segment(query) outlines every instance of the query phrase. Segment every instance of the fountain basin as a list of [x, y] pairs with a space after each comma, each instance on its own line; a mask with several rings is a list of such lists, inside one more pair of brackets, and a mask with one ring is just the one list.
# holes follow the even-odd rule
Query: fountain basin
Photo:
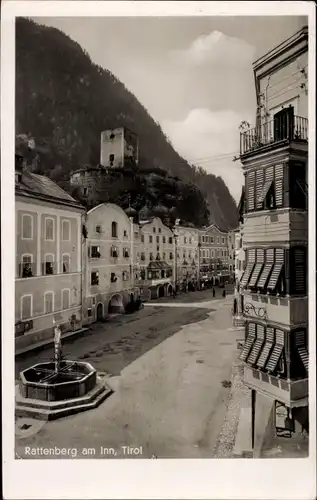
[[55, 362], [46, 362], [37, 364], [21, 372], [19, 384], [20, 393], [23, 398], [45, 401], [63, 401], [68, 399], [72, 399], [84, 396], [96, 386], [97, 378], [97, 373], [93, 366], [86, 362], [80, 362], [68, 360], [63, 360], [60, 364], [59, 372], [55, 373]]

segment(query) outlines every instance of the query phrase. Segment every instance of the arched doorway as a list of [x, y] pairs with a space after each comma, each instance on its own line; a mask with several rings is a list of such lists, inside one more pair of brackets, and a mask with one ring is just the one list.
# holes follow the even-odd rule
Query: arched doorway
[[123, 312], [124, 308], [123, 306], [123, 302], [122, 298], [120, 294], [116, 294], [112, 296], [109, 302], [108, 309], [108, 313], [111, 314], [119, 313]]
[[171, 284], [168, 284], [167, 289], [167, 294], [168, 296], [172, 296], [173, 292], [173, 288]]
[[164, 286], [159, 286], [158, 289], [158, 297], [160, 298], [164, 297]]
[[97, 308], [97, 321], [102, 321], [103, 319], [103, 305], [102, 303], [98, 303]]

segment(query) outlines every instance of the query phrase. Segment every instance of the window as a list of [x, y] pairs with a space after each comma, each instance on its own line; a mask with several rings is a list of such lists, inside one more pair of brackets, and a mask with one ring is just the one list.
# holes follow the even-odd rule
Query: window
[[62, 292], [62, 309], [69, 309], [70, 307], [70, 289], [63, 289]]
[[33, 257], [30, 253], [29, 255], [23, 255], [22, 257], [22, 261], [20, 265], [20, 271], [19, 275], [23, 278], [28, 278], [33, 276]]
[[173, 260], [173, 254], [171, 251], [169, 254], [169, 259], [172, 260]]
[[306, 182], [306, 164], [303, 162], [296, 162], [290, 161], [289, 164], [289, 206], [292, 208], [296, 208], [307, 209], [308, 190], [308, 186]]
[[164, 236], [163, 235], [162, 240], [163, 244], [167, 243], [166, 242], [166, 237]]
[[63, 220], [62, 223], [62, 240], [65, 241], [69, 241], [70, 239], [70, 221], [66, 220]]
[[127, 234], [127, 230], [124, 230], [124, 235], [123, 233], [124, 237], [125, 237], [129, 236]]
[[124, 248], [123, 251], [123, 257], [125, 258], [129, 258], [129, 250], [128, 248]]
[[161, 228], [158, 228], [158, 232], [161, 233]]
[[152, 243], [153, 242], [153, 238], [152, 235], [149, 235], [149, 243]]
[[144, 261], [145, 259], [145, 253], [143, 252], [141, 252], [141, 260]]
[[212, 237], [210, 237], [210, 242], [213, 243], [214, 243], [214, 238]]
[[87, 313], [88, 317], [92, 317], [92, 309], [90, 308], [88, 308]]
[[111, 283], [115, 283], [117, 281], [117, 277], [115, 273], [113, 272], [112, 271], [110, 278]]
[[164, 260], [165, 262], [166, 258], [166, 254], [164, 251], [162, 255], [162, 260]]
[[54, 293], [50, 291], [49, 292], [45, 292], [44, 297], [44, 314], [49, 314], [54, 312]]
[[124, 281], [128, 281], [129, 278], [128, 273], [127, 271], [123, 271], [122, 274], [122, 280]]
[[284, 206], [284, 164], [272, 166], [248, 172], [246, 177], [247, 195], [246, 205], [247, 211], [260, 210], [264, 209], [267, 210]]
[[188, 243], [187, 242], [187, 238], [185, 236], [184, 238], [184, 244]]
[[45, 259], [43, 273], [45, 275], [50, 275], [54, 274], [54, 256], [51, 254], [49, 254], [45, 256]]
[[117, 238], [118, 236], [118, 227], [117, 222], [113, 221], [111, 225], [111, 234], [113, 238]]
[[172, 244], [173, 242], [173, 241], [172, 237], [169, 237], [169, 244]]
[[22, 217], [22, 239], [33, 239], [33, 218], [31, 215], [27, 214], [23, 214]]
[[154, 253], [150, 252], [149, 257], [149, 258], [152, 262], [153, 258], [153, 254]]
[[192, 244], [192, 238], [190, 236], [189, 240], [189, 244]]
[[159, 236], [156, 236], [156, 243], [159, 243]]
[[157, 247], [157, 252], [159, 252], [160, 248], [158, 244], [157, 246], [156, 249]]
[[91, 258], [100, 258], [101, 256], [100, 251], [100, 247], [98, 246], [91, 246], [90, 252]]
[[222, 238], [222, 244], [225, 244], [225, 238]]
[[157, 228], [153, 227], [153, 233], [156, 233], [156, 229]]
[[96, 225], [96, 233], [101, 233], [101, 225]]
[[89, 188], [85, 187], [83, 189], [83, 195], [86, 196], [88, 195], [88, 189]]
[[99, 285], [99, 272], [97, 271], [93, 271], [95, 272], [91, 272], [91, 286], [94, 286]]
[[142, 233], [141, 238], [141, 242], [144, 243], [144, 236]]
[[45, 218], [45, 239], [48, 240], [53, 241], [54, 239], [54, 219], [50, 218]]
[[33, 314], [33, 297], [30, 293], [21, 297], [21, 320], [25, 320], [31, 318]]
[[70, 271], [70, 255], [68, 254], [63, 254], [62, 257], [62, 268], [63, 266], [62, 272], [65, 273], [69, 273]]
[[115, 157], [114, 154], [110, 154], [109, 157], [109, 162], [110, 166], [113, 166], [114, 161]]
[[112, 246], [110, 251], [111, 257], [116, 258], [118, 258], [118, 251], [117, 247], [113, 246]]

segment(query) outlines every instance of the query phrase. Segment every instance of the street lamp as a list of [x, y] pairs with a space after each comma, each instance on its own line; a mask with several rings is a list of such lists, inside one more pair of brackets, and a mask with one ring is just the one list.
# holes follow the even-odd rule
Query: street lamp
[[176, 293], [177, 279], [177, 238], [178, 238], [176, 234], [174, 232], [173, 238], [174, 236], [174, 289]]

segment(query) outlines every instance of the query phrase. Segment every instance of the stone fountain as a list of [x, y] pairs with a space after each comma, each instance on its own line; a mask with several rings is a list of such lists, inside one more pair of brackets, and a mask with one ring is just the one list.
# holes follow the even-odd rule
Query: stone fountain
[[59, 325], [54, 322], [54, 345], [55, 349], [53, 361], [40, 363], [28, 368], [20, 373], [19, 385], [16, 389], [16, 417], [29, 417], [47, 420], [51, 420], [95, 408], [109, 396], [113, 391], [97, 373], [94, 367], [89, 362], [62, 360], [61, 330]]

